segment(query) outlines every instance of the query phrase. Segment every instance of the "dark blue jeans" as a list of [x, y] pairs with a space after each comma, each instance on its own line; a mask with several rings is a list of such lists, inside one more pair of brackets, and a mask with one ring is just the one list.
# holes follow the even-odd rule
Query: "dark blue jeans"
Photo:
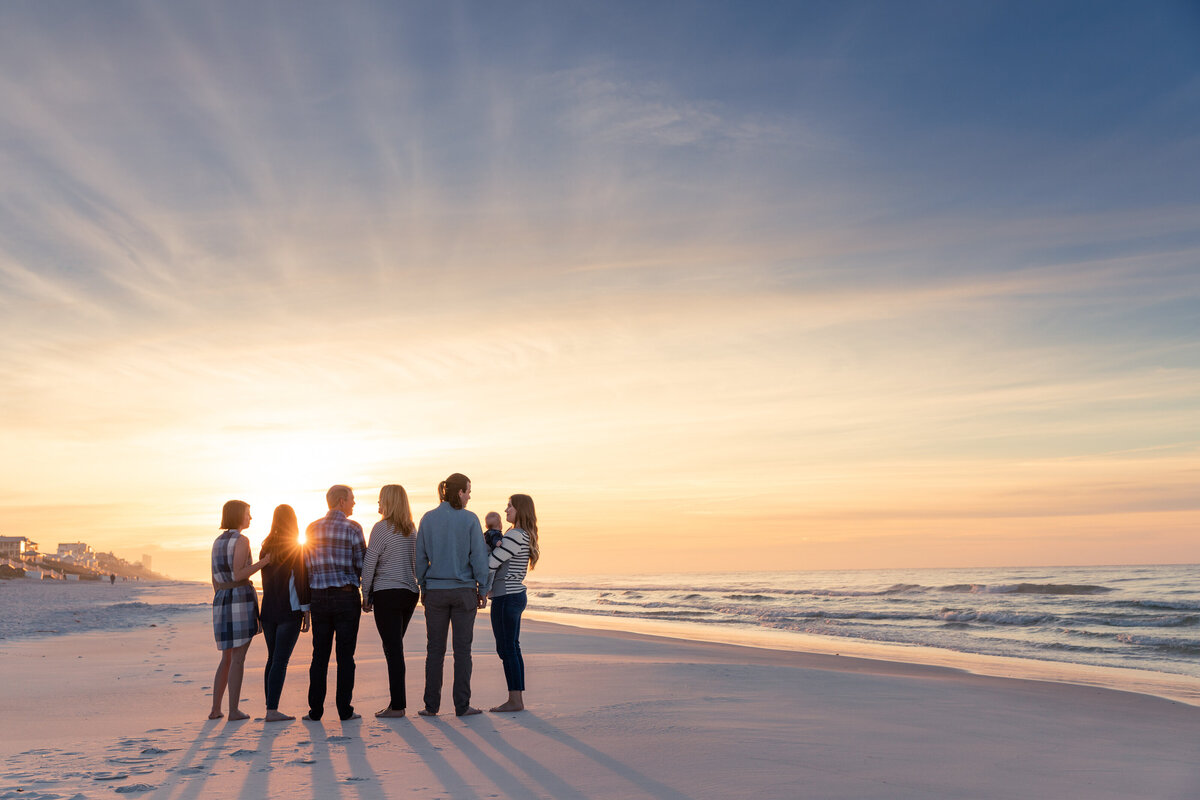
[[278, 710], [281, 695], [290, 658], [299, 636], [302, 620], [302, 614], [298, 612], [282, 620], [271, 620], [263, 619], [261, 622], [268, 651], [268, 655], [264, 675], [266, 706], [267, 710]]
[[508, 691], [525, 691], [525, 677], [524, 664], [519, 642], [519, 636], [521, 616], [527, 605], [527, 593], [523, 591], [518, 593], [496, 597], [492, 600], [491, 613], [491, 622], [496, 644], [497, 652], [502, 661]]
[[327, 674], [330, 657], [336, 637], [336, 652], [337, 672], [335, 701], [340, 719], [347, 719], [353, 715], [352, 697], [355, 673], [354, 655], [362, 610], [358, 590], [326, 589], [313, 589], [311, 604], [311, 629], [313, 640], [313, 655], [309, 673], [309, 716], [315, 720], [321, 719], [327, 691]]

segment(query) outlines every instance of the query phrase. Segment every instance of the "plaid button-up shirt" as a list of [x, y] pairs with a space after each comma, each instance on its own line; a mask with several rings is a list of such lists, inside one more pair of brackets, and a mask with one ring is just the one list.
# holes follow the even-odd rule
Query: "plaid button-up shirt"
[[330, 510], [326, 516], [310, 524], [306, 531], [305, 559], [310, 589], [320, 589], [350, 585], [359, 586], [366, 545], [362, 527], [339, 510]]

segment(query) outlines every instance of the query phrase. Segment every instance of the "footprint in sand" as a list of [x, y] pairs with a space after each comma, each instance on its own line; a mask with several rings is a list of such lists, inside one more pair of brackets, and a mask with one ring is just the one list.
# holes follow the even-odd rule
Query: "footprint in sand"
[[116, 793], [138, 793], [152, 791], [158, 788], [157, 786], [141, 783], [137, 783], [114, 788]]
[[244, 749], [239, 749], [229, 754], [231, 758], [251, 757], [258, 754], [258, 750]]
[[[206, 771], [210, 768], [205, 765], [195, 765], [193, 766], [184, 767], [174, 770], [181, 775], [192, 775], [201, 773]], [[168, 769], [168, 772], [173, 770]]]
[[92, 779], [98, 781], [111, 781], [128, 779], [129, 775], [129, 772], [100, 772], [91, 774]]

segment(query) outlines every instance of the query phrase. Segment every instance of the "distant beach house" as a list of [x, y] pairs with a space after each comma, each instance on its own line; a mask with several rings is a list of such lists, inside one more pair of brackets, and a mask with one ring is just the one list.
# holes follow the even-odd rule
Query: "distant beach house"
[[57, 548], [55, 560], [64, 563], [98, 570], [100, 566], [98, 556], [90, 545], [82, 542], [60, 543]]
[[58, 559], [61, 560], [68, 556], [79, 558], [85, 556], [89, 553], [93, 552], [93, 548], [85, 543], [81, 542], [63, 543], [58, 544], [56, 554]]
[[37, 552], [37, 543], [23, 536], [19, 537], [11, 536], [0, 536], [0, 558], [19, 560], [23, 559], [29, 554]]

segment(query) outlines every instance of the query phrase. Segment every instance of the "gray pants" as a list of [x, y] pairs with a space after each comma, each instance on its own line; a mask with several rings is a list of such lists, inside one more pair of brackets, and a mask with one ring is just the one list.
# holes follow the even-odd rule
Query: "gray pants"
[[427, 633], [427, 649], [424, 703], [426, 710], [436, 713], [440, 707], [444, 660], [448, 633], [453, 630], [452, 638], [454, 665], [452, 697], [456, 713], [461, 714], [470, 706], [470, 683], [472, 668], [471, 651], [474, 624], [477, 612], [477, 591], [473, 588], [452, 589], [428, 589], [425, 593], [424, 611]]

